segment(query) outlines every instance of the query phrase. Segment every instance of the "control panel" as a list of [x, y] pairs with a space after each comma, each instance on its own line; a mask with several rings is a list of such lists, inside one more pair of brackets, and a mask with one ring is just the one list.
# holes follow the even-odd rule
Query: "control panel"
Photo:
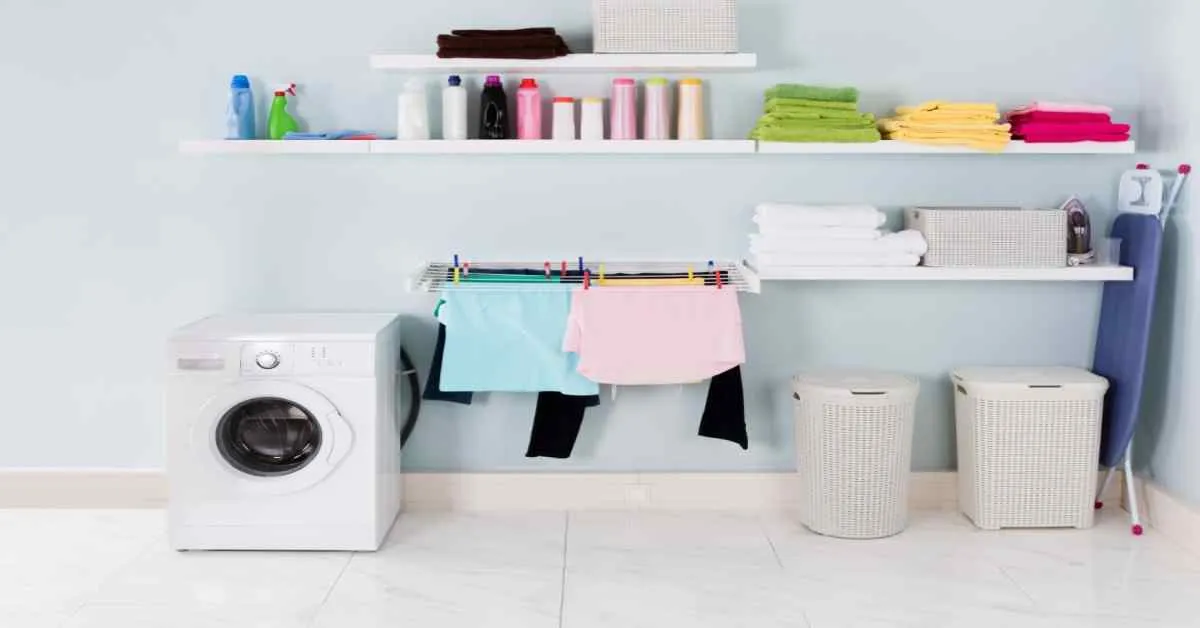
[[374, 347], [367, 343], [318, 343], [289, 344], [271, 343], [252, 343], [243, 345], [241, 353], [241, 371], [243, 375], [270, 377], [289, 375], [373, 376], [375, 367]]

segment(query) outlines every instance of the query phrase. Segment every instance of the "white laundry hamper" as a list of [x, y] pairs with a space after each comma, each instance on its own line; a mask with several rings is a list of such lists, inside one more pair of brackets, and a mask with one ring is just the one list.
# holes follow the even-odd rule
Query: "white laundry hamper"
[[1094, 498], [1097, 482], [1104, 397], [1109, 385], [1105, 379], [1082, 369], [1059, 367], [1010, 368], [963, 368], [954, 372], [959, 470], [959, 502], [961, 511], [981, 529], [996, 530], [1007, 528], [1090, 528], [1094, 521]]
[[872, 539], [898, 535], [907, 525], [909, 487], [915, 406], [920, 382], [907, 376], [867, 371], [838, 371], [796, 377], [794, 381], [796, 436], [800, 493], [800, 516], [803, 524], [818, 534], [849, 539]]

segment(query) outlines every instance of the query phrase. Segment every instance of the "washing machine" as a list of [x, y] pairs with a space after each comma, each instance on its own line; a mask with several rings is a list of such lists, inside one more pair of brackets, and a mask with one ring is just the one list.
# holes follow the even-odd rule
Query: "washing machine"
[[378, 550], [401, 509], [401, 430], [396, 419], [400, 400], [400, 326], [395, 315], [357, 314], [214, 316], [180, 329], [170, 339], [166, 401], [169, 541], [178, 550]]

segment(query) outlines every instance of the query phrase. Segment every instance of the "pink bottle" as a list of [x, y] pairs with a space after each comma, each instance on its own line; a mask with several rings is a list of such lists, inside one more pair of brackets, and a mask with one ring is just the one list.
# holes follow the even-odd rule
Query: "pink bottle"
[[610, 136], [612, 140], [634, 140], [638, 139], [637, 130], [637, 117], [636, 83], [634, 79], [624, 78], [618, 78], [613, 81], [613, 88], [611, 104]]
[[517, 108], [518, 140], [542, 140], [542, 102], [539, 88], [535, 78], [524, 78], [517, 92]]

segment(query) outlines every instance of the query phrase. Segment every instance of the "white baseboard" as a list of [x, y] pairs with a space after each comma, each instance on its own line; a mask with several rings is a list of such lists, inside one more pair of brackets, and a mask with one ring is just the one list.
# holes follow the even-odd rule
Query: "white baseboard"
[[[537, 473], [412, 473], [404, 475], [405, 507], [414, 510], [494, 511], [499, 510], [706, 510], [784, 511], [793, 509], [798, 492], [795, 473]], [[165, 506], [167, 485], [160, 470], [0, 469], [0, 508], [157, 508]], [[914, 472], [910, 489], [910, 507], [921, 510], [954, 510], [957, 506], [957, 477], [955, 472]]]
[[1138, 491], [1138, 499], [1144, 521], [1158, 533], [1170, 539], [1177, 544], [1196, 554], [1200, 554], [1200, 509], [1172, 495], [1161, 487], [1145, 478], [1139, 477], [1136, 480]]

